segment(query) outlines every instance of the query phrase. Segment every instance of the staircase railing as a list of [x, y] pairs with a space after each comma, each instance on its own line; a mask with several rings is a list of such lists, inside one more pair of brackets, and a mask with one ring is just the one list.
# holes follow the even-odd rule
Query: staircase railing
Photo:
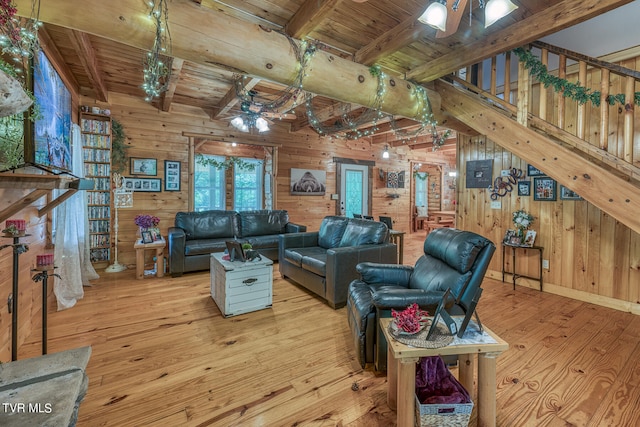
[[633, 180], [640, 180], [640, 138], [636, 138], [635, 123], [639, 121], [636, 102], [640, 97], [639, 88], [640, 72], [624, 66], [627, 62], [635, 67], [636, 58], [614, 64], [539, 42], [535, 42], [525, 48], [525, 52], [530, 52], [538, 62], [547, 68], [545, 79], [542, 83], [532, 77], [529, 69], [513, 52], [507, 52], [461, 70], [450, 78], [453, 82], [479, 94], [522, 124], [540, 130], [561, 144], [577, 149], [592, 160], [615, 170]]

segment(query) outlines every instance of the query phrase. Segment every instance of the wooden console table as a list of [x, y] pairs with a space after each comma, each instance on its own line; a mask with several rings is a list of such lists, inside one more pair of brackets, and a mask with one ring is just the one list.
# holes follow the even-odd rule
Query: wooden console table
[[[508, 243], [502, 242], [502, 281], [505, 282], [505, 274], [512, 274], [513, 289], [515, 290], [516, 286], [516, 280], [519, 278], [527, 278], [539, 281], [541, 292], [543, 289], [543, 253], [544, 247], [538, 246], [526, 246], [512, 245]], [[516, 255], [517, 249], [529, 249], [538, 251], [539, 259], [539, 273], [538, 277], [530, 276], [516, 273]], [[506, 247], [510, 247], [512, 250], [512, 262], [513, 270], [510, 272], [505, 270], [505, 253]]]
[[490, 343], [470, 342], [464, 339], [468, 333], [461, 339], [455, 338], [450, 345], [434, 349], [411, 347], [396, 341], [387, 330], [392, 318], [380, 318], [380, 326], [388, 343], [388, 364], [387, 368], [388, 388], [387, 402], [390, 408], [397, 410], [397, 427], [414, 427], [415, 409], [415, 382], [416, 364], [420, 357], [454, 355], [458, 356], [460, 381], [471, 396], [474, 388], [474, 355], [477, 354], [478, 376], [478, 385], [476, 402], [478, 418], [477, 426], [496, 426], [496, 358], [504, 351], [508, 349], [510, 345], [484, 326], [484, 335], [490, 336]]

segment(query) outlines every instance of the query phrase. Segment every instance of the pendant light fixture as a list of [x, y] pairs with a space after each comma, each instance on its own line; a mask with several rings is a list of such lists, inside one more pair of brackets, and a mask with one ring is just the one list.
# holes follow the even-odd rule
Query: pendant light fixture
[[383, 152], [382, 155], [383, 160], [384, 159], [389, 159], [390, 155], [389, 153], [389, 149], [387, 145], [386, 144]]
[[446, 30], [447, 13], [446, 0], [436, 0], [428, 6], [424, 13], [418, 18], [418, 21], [437, 29], [442, 31]]
[[487, 28], [498, 20], [507, 15], [519, 7], [514, 4], [509, 0], [488, 0], [485, 7], [485, 28]]
[[[447, 17], [448, 13], [446, 0], [434, 0], [427, 8], [423, 14], [418, 19], [418, 21], [444, 32], [446, 28]], [[485, 9], [485, 28], [486, 28], [519, 7], [509, 0], [479, 0], [479, 7]], [[460, 0], [453, 0], [452, 11], [457, 11]], [[470, 8], [474, 7], [471, 0]]]

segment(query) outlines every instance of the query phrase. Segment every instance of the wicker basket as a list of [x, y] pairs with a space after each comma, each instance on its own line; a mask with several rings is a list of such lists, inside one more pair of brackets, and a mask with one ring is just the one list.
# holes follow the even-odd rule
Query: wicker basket
[[416, 425], [420, 427], [467, 427], [469, 422], [473, 407], [473, 402], [462, 404], [421, 404], [416, 395], [415, 397], [416, 417]]

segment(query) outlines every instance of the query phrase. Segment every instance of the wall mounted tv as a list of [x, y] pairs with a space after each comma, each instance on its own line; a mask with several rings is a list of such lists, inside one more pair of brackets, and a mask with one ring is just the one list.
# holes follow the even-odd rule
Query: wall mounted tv
[[72, 113], [71, 94], [43, 51], [41, 50], [33, 58], [33, 76], [32, 81], [35, 100], [40, 113], [32, 124], [29, 120], [25, 120], [25, 164], [30, 164], [52, 170], [70, 171], [72, 167], [71, 158], [71, 125]]

